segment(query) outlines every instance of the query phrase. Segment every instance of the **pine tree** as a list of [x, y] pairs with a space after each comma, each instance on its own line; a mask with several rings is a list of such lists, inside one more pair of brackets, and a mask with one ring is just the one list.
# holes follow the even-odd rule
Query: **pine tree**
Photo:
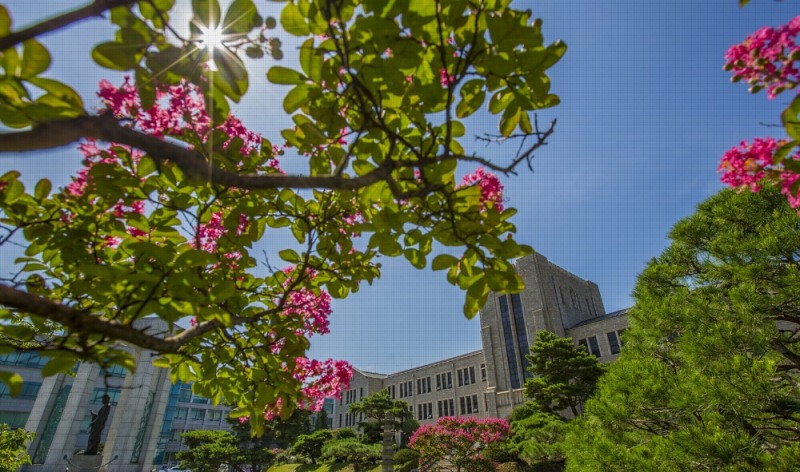
[[539, 404], [544, 411], [557, 413], [568, 408], [575, 418], [579, 415], [579, 406], [591, 395], [599, 378], [604, 370], [595, 357], [582, 348], [575, 346], [570, 338], [562, 338], [548, 331], [539, 331], [535, 342], [531, 348], [531, 354], [527, 357], [530, 364], [527, 370], [534, 376], [525, 382], [526, 396]]

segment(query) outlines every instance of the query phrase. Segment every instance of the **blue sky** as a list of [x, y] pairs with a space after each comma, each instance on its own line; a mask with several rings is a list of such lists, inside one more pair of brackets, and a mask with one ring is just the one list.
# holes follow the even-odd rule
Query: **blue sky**
[[[750, 95], [743, 84], [732, 84], [722, 68], [725, 49], [761, 26], [783, 24], [797, 14], [796, 3], [755, 0], [741, 10], [736, 0], [681, 0], [677, 1], [627, 0], [541, 0], [513, 2], [515, 8], [530, 9], [543, 20], [546, 41], [562, 39], [570, 46], [566, 56], [551, 71], [553, 92], [561, 96], [561, 106], [539, 113], [540, 123], [558, 118], [556, 133], [534, 161], [534, 171], [504, 180], [509, 205], [517, 208], [518, 240], [528, 244], [560, 266], [599, 285], [607, 312], [631, 306], [630, 294], [638, 272], [665, 247], [667, 231], [681, 218], [690, 215], [697, 204], [722, 188], [716, 169], [720, 156], [739, 141], [781, 132], [762, 125], [779, 123], [779, 113], [788, 103], [788, 95], [769, 102], [764, 94]], [[480, 349], [479, 319], [466, 320], [461, 313], [464, 294], [447, 284], [443, 273], [413, 270], [404, 260], [384, 259], [383, 280], [334, 305], [330, 334], [312, 339], [312, 355], [344, 359], [365, 370], [391, 372]], [[88, 54], [92, 45], [107, 39], [111, 31], [103, 20], [93, 20], [45, 39], [55, 58], [50, 75], [67, 80], [92, 104], [98, 80], [112, 75], [93, 66]], [[264, 85], [262, 69], [272, 64], [263, 62], [250, 72], [254, 83], [237, 112], [248, 126], [271, 137], [288, 124], [275, 94], [287, 92]], [[78, 168], [81, 157], [73, 148], [40, 154], [0, 158], [0, 174], [15, 168], [34, 179], [46, 176], [62, 186]], [[6, 3], [18, 27], [74, 2], [19, 0]], [[487, 147], [466, 140], [467, 149], [493, 158], [513, 153], [514, 148]], [[485, 113], [473, 121], [467, 136], [493, 129], [495, 117]], [[286, 39], [286, 62], [294, 55], [290, 38]], [[258, 0], [256, 4], [273, 8], [278, 4]], [[0, 254], [4, 266], [9, 255]]]

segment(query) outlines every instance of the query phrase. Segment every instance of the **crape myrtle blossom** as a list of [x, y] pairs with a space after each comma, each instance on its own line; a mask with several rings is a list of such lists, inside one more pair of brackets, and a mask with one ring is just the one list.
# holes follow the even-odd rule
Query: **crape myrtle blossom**
[[[800, 81], [800, 46], [796, 43], [800, 29], [800, 16], [796, 16], [786, 24], [776, 28], [764, 27], [750, 35], [740, 44], [732, 45], [725, 54], [725, 69], [733, 72], [733, 82], [743, 80], [751, 85], [750, 91], [754, 93], [766, 88], [768, 97], [772, 99], [782, 92], [796, 89]], [[753, 192], [758, 192], [764, 184], [774, 184], [779, 186], [793, 208], [800, 208], [797, 184], [800, 168], [800, 151], [797, 141], [777, 140], [773, 138], [756, 138], [750, 143], [743, 141], [723, 154], [718, 170], [722, 173], [721, 181], [735, 188], [747, 188]], [[782, 117], [788, 131], [796, 111], [788, 114], [793, 104]], [[797, 102], [800, 98], [796, 96], [793, 103]]]
[[[237, 140], [241, 147], [228, 151], [241, 154], [240, 166], [249, 156], [262, 158], [256, 172], [283, 173], [277, 158], [284, 151], [273, 146], [262, 148], [261, 136], [247, 129], [237, 117], [231, 115], [219, 126], [213, 126], [206, 111], [203, 97], [196, 85], [184, 84], [157, 89], [155, 103], [148, 109], [144, 109], [135, 86], [127, 77], [119, 88], [105, 80], [101, 82], [99, 95], [104, 107], [100, 112], [113, 115], [132, 128], [163, 139], [174, 138], [198, 149], [210, 146], [226, 150]], [[61, 194], [67, 204], [92, 204], [103, 220], [102, 228], [127, 227], [127, 233], [116, 230], [111, 234], [99, 236], [103, 250], [118, 252], [125, 240], [146, 240], [157, 246], [165, 242], [167, 237], [140, 228], [152, 213], [170, 202], [158, 189], [147, 195], [137, 188], [136, 182], [144, 183], [147, 172], [140, 172], [143, 153], [125, 146], [88, 139], [79, 145], [85, 164]], [[354, 372], [347, 362], [330, 359], [324, 361], [291, 357], [282, 350], [294, 340], [328, 333], [332, 299], [325, 290], [309, 288], [316, 273], [310, 269], [301, 272], [294, 266], [281, 271], [287, 276], [284, 285], [274, 297], [274, 304], [281, 309], [280, 316], [293, 328], [286, 330], [284, 325], [277, 325], [265, 334], [268, 351], [279, 360], [279, 369], [301, 384], [298, 395], [284, 398], [280, 396], [264, 410], [264, 418], [269, 419], [281, 414], [289, 398], [301, 408], [319, 410], [325, 398], [338, 398], [348, 386]], [[253, 241], [250, 229], [255, 219], [235, 207], [236, 198], [214, 198], [179, 210], [183, 240], [174, 238], [172, 244], [215, 255], [218, 260], [202, 267], [206, 277], [233, 280], [238, 286], [244, 279], [246, 248]], [[105, 173], [93, 171], [100, 164], [113, 166], [131, 178], [133, 191], [127, 193], [117, 201], [98, 202], [94, 190]], [[207, 314], [188, 317], [191, 328], [208, 318]], [[66, 210], [60, 221], [67, 226], [74, 222], [75, 215]], [[360, 213], [345, 217], [351, 227], [361, 219]], [[228, 195], [249, 195], [248, 190], [228, 189]], [[212, 133], [225, 137], [212, 144]], [[111, 263], [99, 256], [97, 264]], [[211, 304], [203, 309], [215, 310]], [[127, 224], [139, 220], [139, 225]]]
[[467, 186], [478, 185], [481, 190], [481, 201], [484, 206], [486, 202], [492, 202], [497, 210], [502, 212], [504, 208], [503, 201], [503, 193], [504, 187], [500, 181], [494, 173], [485, 172], [483, 167], [479, 167], [475, 172], [465, 175], [462, 180], [462, 186]]
[[783, 91], [794, 89], [800, 82], [800, 70], [797, 65], [800, 60], [800, 47], [797, 43], [797, 37], [800, 32], [800, 15], [783, 25], [776, 28], [768, 27], [763, 27], [746, 38], [742, 43], [731, 46], [725, 54], [726, 63], [724, 68], [733, 72], [733, 81], [743, 80], [751, 85], [751, 92], [755, 93], [766, 88], [769, 99], [774, 98]]
[[483, 455], [483, 451], [491, 444], [504, 440], [509, 434], [510, 429], [507, 421], [497, 418], [489, 418], [481, 419], [466, 417], [442, 417], [435, 424], [421, 426], [410, 438], [409, 447], [420, 453], [420, 471], [434, 471], [434, 467], [441, 461], [448, 461], [460, 471], [479, 472], [496, 470], [496, 464]]

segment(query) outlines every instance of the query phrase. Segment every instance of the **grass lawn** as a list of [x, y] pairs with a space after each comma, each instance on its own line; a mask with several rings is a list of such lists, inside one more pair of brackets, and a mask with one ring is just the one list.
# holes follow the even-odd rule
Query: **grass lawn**
[[[354, 472], [355, 470], [352, 465], [342, 464], [286, 464], [284, 465], [271, 467], [267, 472]], [[380, 472], [381, 467], [378, 465], [367, 472]]]

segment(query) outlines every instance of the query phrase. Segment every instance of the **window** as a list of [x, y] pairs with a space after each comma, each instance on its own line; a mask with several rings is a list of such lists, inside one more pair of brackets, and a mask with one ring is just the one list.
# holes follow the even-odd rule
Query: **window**
[[528, 370], [529, 362], [526, 357], [526, 354], [530, 352], [530, 348], [527, 336], [527, 330], [525, 325], [524, 314], [520, 296], [517, 292], [517, 294], [510, 294], [511, 306], [513, 314], [513, 318], [516, 334], [518, 351], [521, 357], [521, 366], [523, 374], [527, 379], [532, 375]]
[[436, 390], [438, 391], [442, 389], [441, 374], [437, 374], [436, 377]]
[[[35, 399], [41, 386], [41, 383], [31, 382], [23, 382], [22, 390], [20, 391], [19, 395], [14, 398], [21, 399]], [[0, 383], [0, 398], [6, 397], [10, 397], [11, 393], [10, 389], [6, 383]]]
[[596, 336], [591, 336], [593, 337], [588, 338], [589, 344], [591, 351], [591, 353], [597, 357], [601, 357], [601, 352], [600, 350], [598, 341]]
[[29, 416], [29, 412], [0, 411], [0, 424], [7, 424], [11, 429], [24, 428], [25, 425]]
[[208, 404], [209, 402], [210, 401], [206, 398], [198, 395], [193, 395], [192, 399], [192, 403], [197, 404]]
[[466, 415], [466, 408], [465, 397], [460, 397], [459, 400], [460, 405], [461, 415]]
[[219, 410], [208, 410], [207, 416], [207, 420], [212, 421], [221, 421], [221, 420], [223, 416], [223, 411]]
[[395, 399], [396, 395], [395, 385], [392, 385], [391, 388], [391, 398], [394, 399]]
[[191, 401], [192, 393], [191, 388], [187, 387], [188, 388], [181, 388], [178, 395], [178, 401], [184, 403], [188, 403]]
[[588, 353], [589, 351], [587, 341], [586, 339], [580, 339], [578, 342], [578, 346], [582, 346]]
[[480, 365], [481, 377], [481, 381], [485, 381], [487, 380], [486, 365], [487, 364], [482, 364]]
[[86, 415], [82, 420], [80, 426], [80, 432], [83, 433], [88, 432], [90, 429], [91, 422], [92, 418], [91, 415]]
[[205, 419], [205, 416], [206, 410], [202, 409], [191, 409], [190, 412], [190, 416], [191, 420], [200, 421]]
[[363, 387], [360, 387], [359, 394], [359, 399], [363, 398], [364, 391], [363, 393]]
[[476, 383], [475, 376], [475, 370], [474, 366], [470, 366], [469, 369], [469, 373], [470, 383], [472, 384]]
[[409, 396], [413, 396], [412, 383], [412, 381], [407, 381], [406, 383], [407, 387], [406, 388], [408, 395]]
[[101, 369], [100, 374], [101, 377], [109, 376], [110, 377], [115, 377], [124, 378], [127, 374], [127, 370], [123, 367], [119, 365], [114, 365], [106, 369]]
[[177, 408], [176, 407], [174, 419], [179, 420], [186, 420], [188, 415], [188, 408], [179, 408], [181, 407]]
[[478, 405], [478, 397], [475, 393], [471, 398], [472, 398], [472, 411], [473, 413], [477, 413], [479, 412]]
[[458, 384], [459, 387], [464, 385], [463, 380], [463, 374], [461, 369], [457, 370]]
[[455, 403], [454, 399], [450, 399], [448, 400], [449, 408], [449, 414], [446, 415], [448, 416], [456, 416]]
[[181, 440], [181, 436], [183, 432], [180, 430], [172, 430], [171, 433], [170, 440], [173, 441], [179, 441]]
[[514, 343], [514, 336], [512, 331], [511, 320], [509, 310], [508, 297], [503, 295], [498, 298], [499, 302], [501, 320], [504, 342], [506, 356], [508, 365], [511, 388], [520, 388], [522, 385], [520, 380], [519, 369]]
[[37, 354], [33, 352], [27, 352], [17, 351], [12, 353], [0, 355], [0, 364], [5, 365], [10, 365], [24, 367], [41, 368], [51, 359], [47, 357], [41, 357]]
[[437, 403], [438, 418], [439, 417], [441, 418], [443, 415], [443, 403], [440, 399]]
[[341, 417], [344, 415], [340, 414], [339, 413], [338, 422], [338, 427], [341, 428], [342, 426], [342, 422], [343, 418]]
[[608, 343], [609, 341], [610, 352], [613, 354], [618, 354], [620, 351], [620, 347], [618, 338], [616, 332], [612, 331], [607, 333]]
[[453, 383], [452, 380], [452, 372], [448, 372], [447, 375], [447, 386], [444, 388], [452, 388]]

